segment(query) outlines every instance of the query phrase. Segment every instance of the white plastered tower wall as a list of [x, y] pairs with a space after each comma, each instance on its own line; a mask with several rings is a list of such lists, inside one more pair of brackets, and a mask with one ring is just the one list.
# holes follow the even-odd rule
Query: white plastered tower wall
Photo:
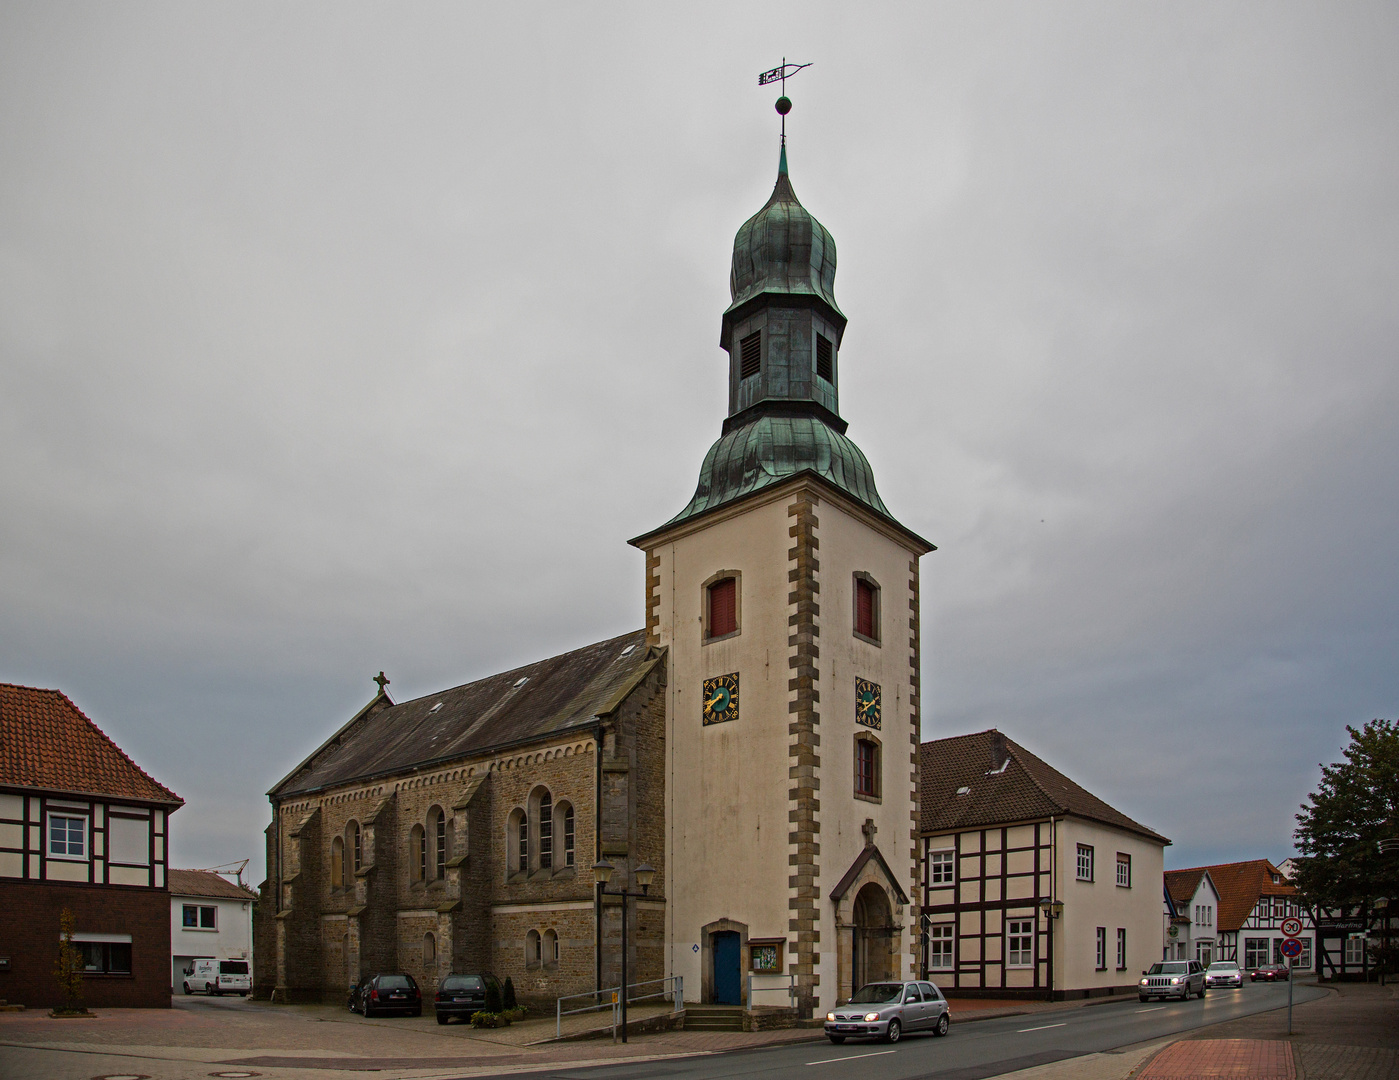
[[[812, 1008], [828, 1009], [849, 995], [853, 894], [870, 881], [885, 892], [894, 930], [890, 978], [915, 975], [916, 916], [910, 903], [915, 869], [917, 714], [917, 549], [891, 527], [818, 482], [797, 480], [663, 535], [647, 548], [658, 643], [668, 647], [666, 855], [671, 872], [667, 933], [669, 970], [684, 977], [687, 1001], [712, 1001], [713, 962], [710, 934], [737, 931], [742, 941], [783, 939], [783, 975], [814, 974]], [[799, 760], [795, 716], [803, 612], [794, 597], [796, 507], [809, 507], [816, 559], [814, 765], [808, 778]], [[706, 643], [704, 631], [705, 585], [724, 574], [738, 580], [738, 633]], [[704, 680], [736, 673], [741, 695], [737, 720], [705, 725], [702, 718]], [[879, 585], [879, 644], [854, 635], [855, 574]], [[880, 746], [878, 796], [872, 800], [855, 794], [855, 739], [874, 738]], [[856, 678], [881, 687], [880, 727], [856, 723]], [[896, 883], [873, 861], [840, 899], [831, 895], [870, 843], [878, 848]], [[804, 780], [815, 790], [814, 844], [798, 838]], [[753, 1005], [785, 1005], [780, 979], [757, 977]], [[741, 957], [745, 996], [750, 956], [744, 947]]]

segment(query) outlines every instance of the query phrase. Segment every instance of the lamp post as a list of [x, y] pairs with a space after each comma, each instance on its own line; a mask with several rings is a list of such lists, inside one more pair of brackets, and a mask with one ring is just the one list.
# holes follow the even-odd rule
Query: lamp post
[[1047, 1000], [1053, 1001], [1054, 962], [1053, 951], [1053, 921], [1059, 918], [1062, 914], [1064, 904], [1062, 900], [1043, 898], [1038, 903], [1039, 908], [1043, 912], [1046, 922], [1047, 978]]
[[[613, 895], [622, 897], [622, 944], [620, 1001], [622, 1042], [627, 1042], [627, 957], [628, 953], [627, 930], [627, 902], [630, 897], [641, 897], [647, 895], [655, 874], [654, 869], [644, 863], [635, 868], [634, 875], [642, 891], [634, 893], [625, 888], [610, 890], [606, 887], [614, 872], [613, 865], [600, 859], [593, 867], [600, 905], [602, 895]], [[602, 944], [599, 939], [599, 953]]]

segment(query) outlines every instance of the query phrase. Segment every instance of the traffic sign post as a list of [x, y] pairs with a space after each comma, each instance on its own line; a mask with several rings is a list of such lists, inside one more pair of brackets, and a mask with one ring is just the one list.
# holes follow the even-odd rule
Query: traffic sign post
[[[1288, 1004], [1288, 1036], [1292, 1034], [1293, 988], [1296, 958], [1302, 954], [1302, 942], [1293, 933], [1288, 933], [1281, 943], [1281, 953], [1287, 958], [1288, 966], [1289, 999]], [[1283, 924], [1284, 932], [1288, 932], [1294, 927], [1300, 932], [1300, 921], [1296, 919], [1286, 919]]]
[[1303, 929], [1303, 925], [1300, 919], [1295, 917], [1290, 917], [1283, 920], [1280, 928], [1282, 933], [1285, 938], [1299, 938]]

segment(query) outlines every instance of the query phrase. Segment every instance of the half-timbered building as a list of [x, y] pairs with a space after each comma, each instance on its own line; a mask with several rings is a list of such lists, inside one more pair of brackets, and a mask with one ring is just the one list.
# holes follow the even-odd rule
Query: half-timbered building
[[1292, 916], [1303, 921], [1302, 954], [1294, 966], [1299, 971], [1312, 971], [1314, 962], [1314, 924], [1311, 915], [1302, 908], [1297, 891], [1277, 866], [1265, 859], [1251, 860], [1171, 871], [1167, 876], [1168, 886], [1174, 896], [1193, 891], [1193, 887], [1207, 874], [1219, 897], [1216, 925], [1214, 958], [1233, 960], [1248, 971], [1264, 965], [1286, 962], [1281, 952], [1283, 920]]
[[951, 995], [1063, 998], [1136, 991], [1138, 972], [1159, 956], [1163, 850], [1170, 840], [1119, 812], [995, 729], [921, 744], [921, 940], [923, 973]]

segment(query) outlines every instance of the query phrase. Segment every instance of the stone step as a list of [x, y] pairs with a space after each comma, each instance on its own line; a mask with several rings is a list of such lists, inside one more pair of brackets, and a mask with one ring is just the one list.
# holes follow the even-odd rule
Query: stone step
[[701, 1006], [687, 1005], [685, 1013], [685, 1029], [691, 1031], [743, 1031], [743, 1011], [740, 1007], [726, 1006]]

